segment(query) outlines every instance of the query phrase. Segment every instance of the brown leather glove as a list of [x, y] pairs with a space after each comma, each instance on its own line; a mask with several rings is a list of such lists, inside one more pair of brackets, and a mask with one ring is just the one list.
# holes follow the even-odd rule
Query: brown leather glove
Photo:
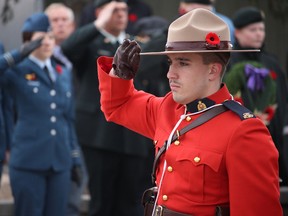
[[130, 41], [129, 39], [125, 39], [122, 45], [118, 47], [118, 48], [114, 56], [112, 66], [114, 70], [115, 75], [119, 77], [120, 78], [128, 80], [134, 78], [138, 69], [140, 60], [140, 55], [138, 54], [142, 51], [140, 47], [136, 41]]

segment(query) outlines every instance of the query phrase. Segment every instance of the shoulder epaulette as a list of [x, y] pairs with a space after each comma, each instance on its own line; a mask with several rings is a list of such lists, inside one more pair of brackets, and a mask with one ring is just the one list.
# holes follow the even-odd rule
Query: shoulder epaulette
[[233, 100], [228, 100], [224, 102], [223, 105], [227, 108], [235, 113], [239, 116], [241, 120], [244, 120], [252, 118], [256, 118], [256, 116], [251, 112], [253, 111], [251, 111], [245, 107], [241, 105], [237, 102]]

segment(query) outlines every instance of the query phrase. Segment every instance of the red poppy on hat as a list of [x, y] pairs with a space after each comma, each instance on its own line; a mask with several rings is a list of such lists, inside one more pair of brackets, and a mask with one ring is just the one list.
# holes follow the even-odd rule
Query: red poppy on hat
[[220, 43], [220, 39], [219, 39], [218, 35], [212, 32], [211, 32], [207, 34], [206, 37], [206, 45], [207, 49], [210, 49], [218, 47]]

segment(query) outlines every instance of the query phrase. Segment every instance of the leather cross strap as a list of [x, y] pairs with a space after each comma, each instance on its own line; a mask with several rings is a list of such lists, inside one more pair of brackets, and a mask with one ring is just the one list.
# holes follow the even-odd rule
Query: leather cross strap
[[[193, 121], [188, 125], [173, 135], [171, 142], [171, 143], [179, 139], [179, 137], [187, 132], [192, 129], [203, 124], [216, 116], [228, 110], [225, 106], [221, 105], [222, 106], [217, 106], [212, 108], [204, 113]], [[152, 184], [154, 184], [156, 179], [156, 170], [159, 160], [161, 156], [166, 150], [167, 144], [167, 139], [159, 150], [156, 155], [153, 163], [152, 174], [151, 173], [152, 180]]]

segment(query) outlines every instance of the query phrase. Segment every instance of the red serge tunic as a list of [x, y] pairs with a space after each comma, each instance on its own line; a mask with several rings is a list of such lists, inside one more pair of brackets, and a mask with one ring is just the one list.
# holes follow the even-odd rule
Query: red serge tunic
[[[229, 110], [181, 136], [178, 142], [171, 143], [165, 154], [161, 158], [156, 175], [156, 183], [158, 187], [163, 171], [164, 174], [159, 193], [158, 203], [172, 210], [196, 216], [210, 216], [215, 215], [215, 206], [220, 205], [230, 205], [230, 216], [278, 216], [282, 215], [282, 208], [279, 200], [278, 153], [267, 129], [260, 119], [254, 118], [242, 120], [233, 111]], [[217, 92], [207, 98], [195, 101], [187, 105], [176, 104], [170, 92], [164, 97], [157, 97], [148, 93], [135, 90], [133, 81], [110, 77], [108, 74], [111, 68], [112, 58], [100, 57], [98, 63], [99, 88], [101, 93], [101, 108], [108, 121], [113, 121], [154, 140], [156, 153], [168, 138], [171, 132], [183, 114], [191, 113], [190, 118], [183, 119], [178, 128], [179, 130], [202, 114], [193, 115], [193, 110], [200, 103], [207, 102], [206, 106], [210, 107], [209, 103], [218, 104], [223, 102], [231, 97], [225, 85]], [[167, 165], [164, 171], [164, 159]]]

